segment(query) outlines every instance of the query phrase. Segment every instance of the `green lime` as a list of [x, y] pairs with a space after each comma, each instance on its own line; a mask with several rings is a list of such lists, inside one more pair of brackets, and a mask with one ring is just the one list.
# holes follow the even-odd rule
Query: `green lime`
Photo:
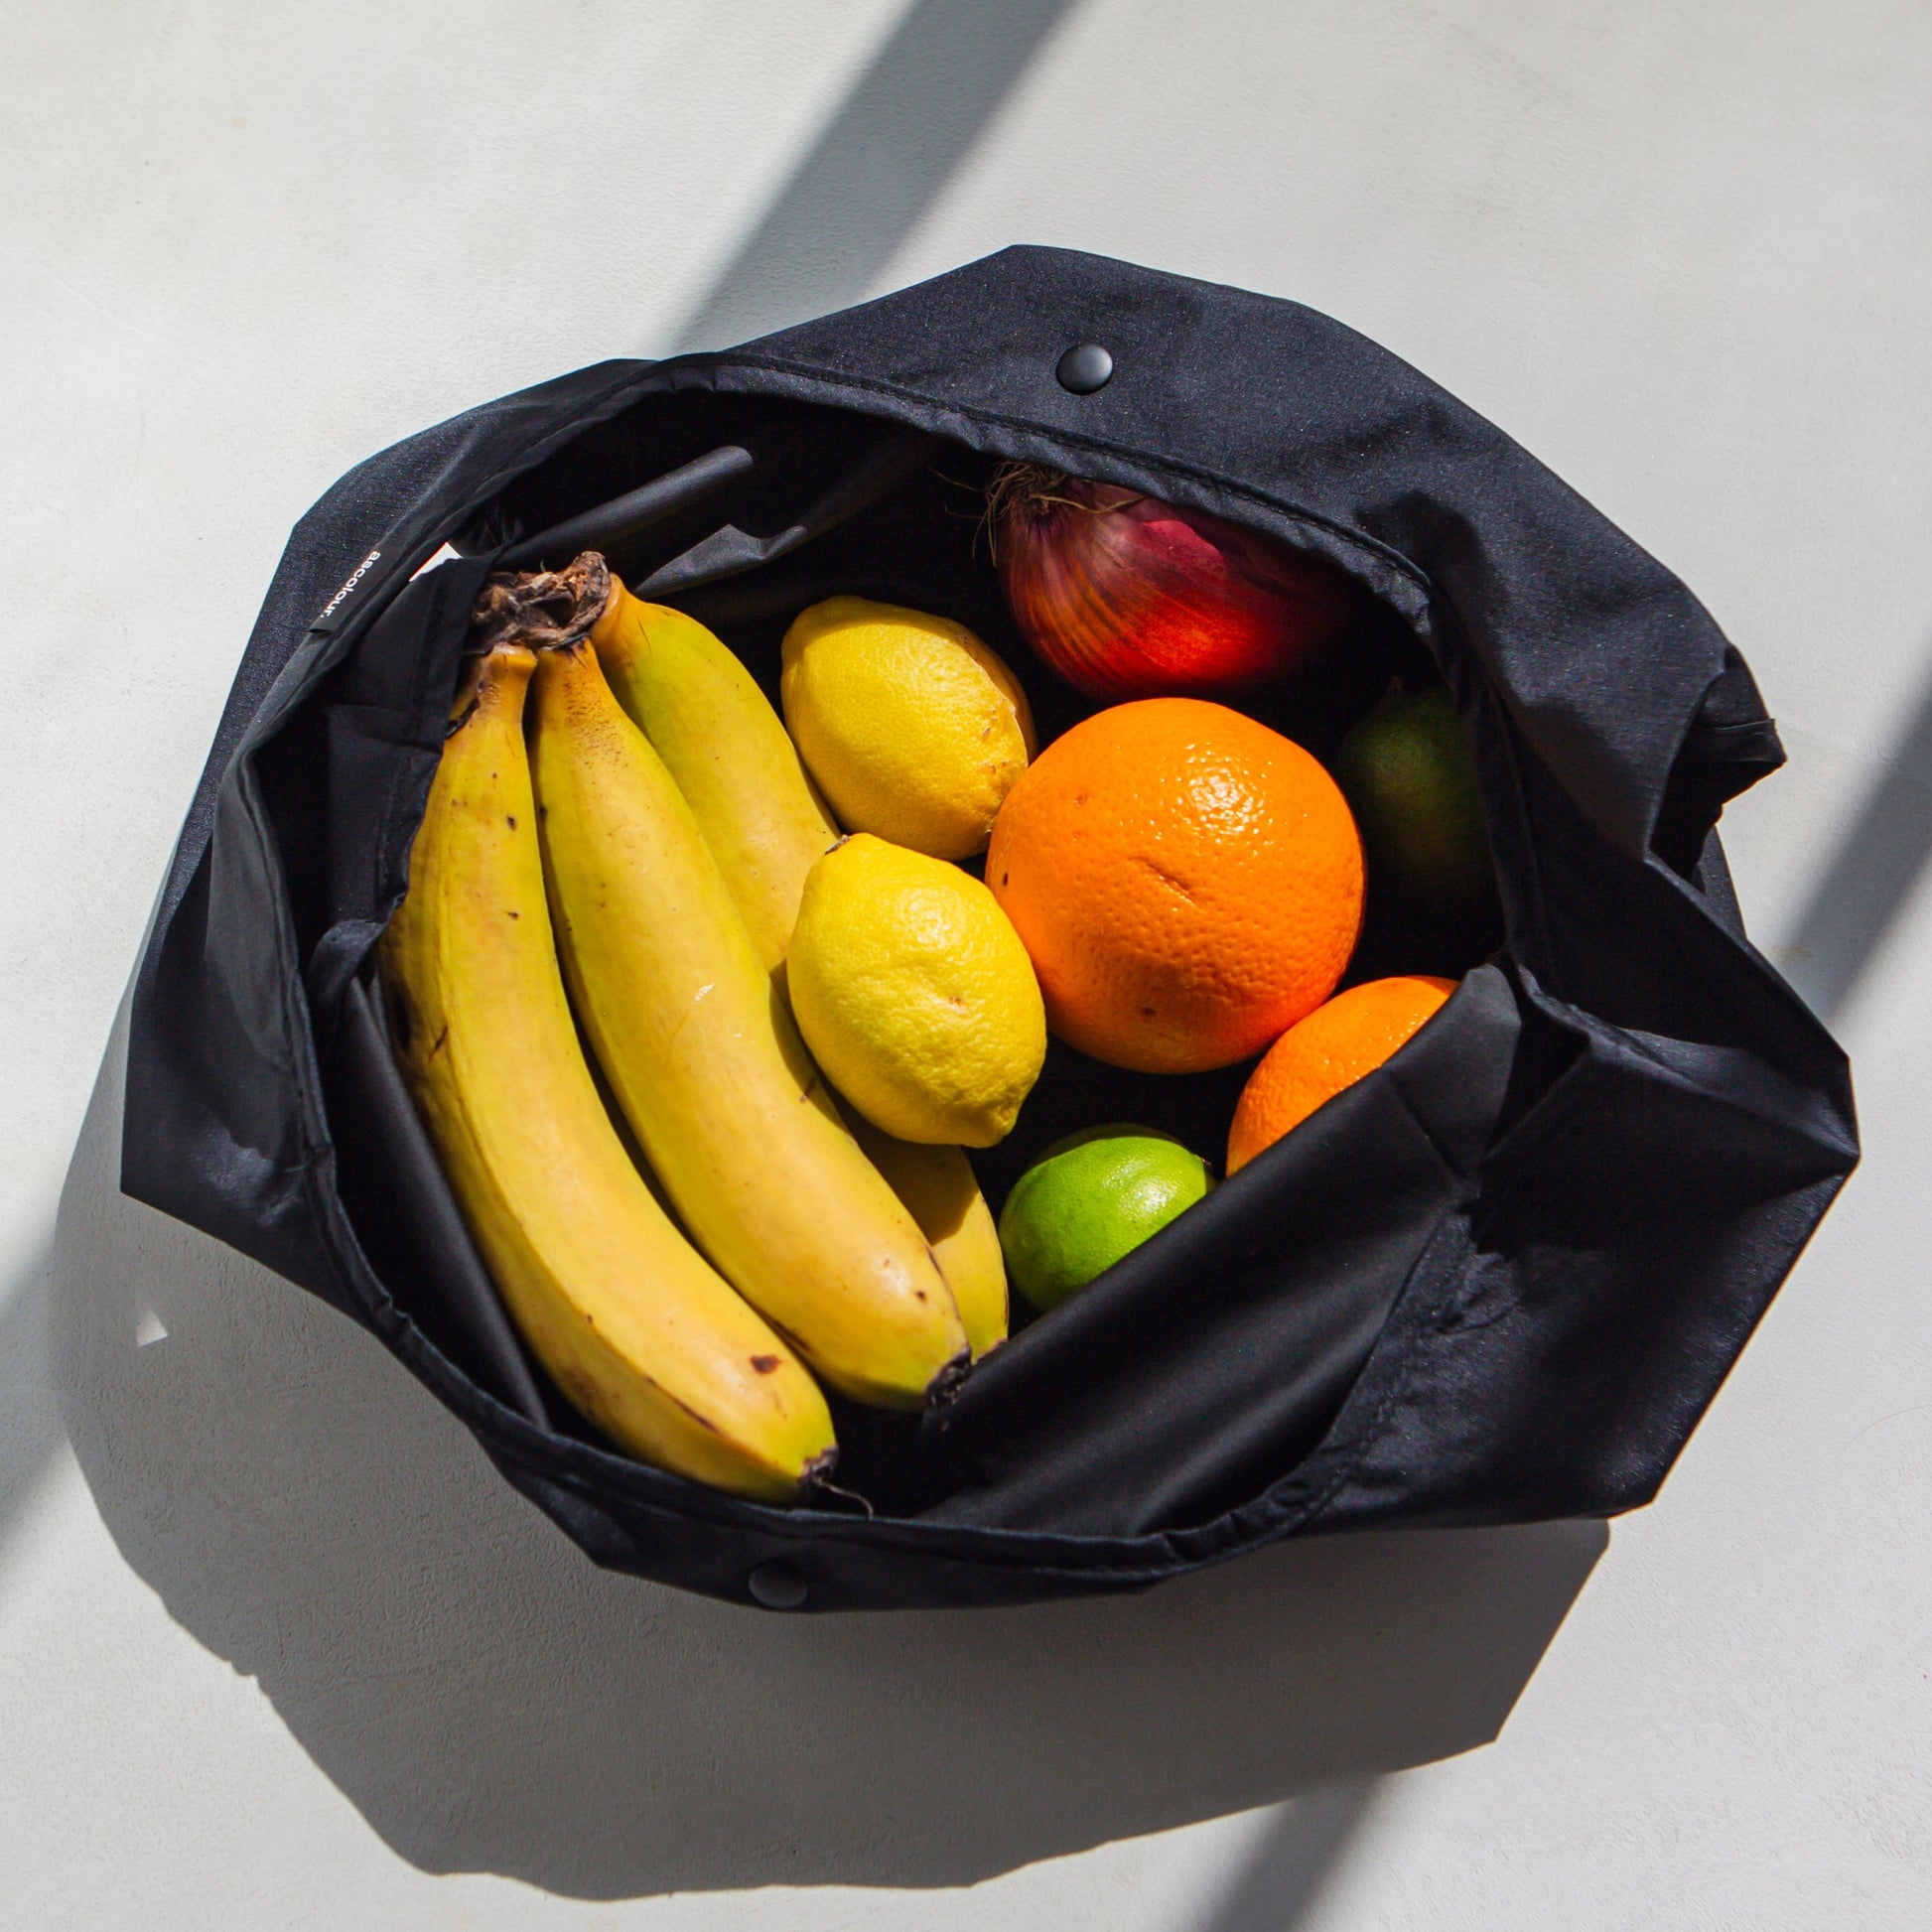
[[1438, 687], [1411, 695], [1391, 694], [1344, 737], [1330, 769], [1353, 811], [1363, 843], [1371, 892], [1388, 895], [1393, 909], [1427, 921], [1461, 921], [1487, 916], [1495, 902], [1494, 876], [1475, 763], [1449, 691]]
[[1051, 1309], [1101, 1274], [1206, 1194], [1212, 1182], [1206, 1163], [1172, 1137], [1144, 1127], [1118, 1124], [1089, 1129], [1056, 1143], [1019, 1177], [1000, 1216], [999, 1232], [1012, 1286], [1038, 1311]]

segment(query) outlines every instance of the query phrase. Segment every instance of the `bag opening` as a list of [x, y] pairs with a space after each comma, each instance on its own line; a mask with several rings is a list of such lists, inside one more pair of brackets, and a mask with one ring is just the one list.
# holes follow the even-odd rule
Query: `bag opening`
[[[1314, 1448], [1338, 1412], [1431, 1232], [1482, 1148], [1464, 1132], [1456, 1164], [1446, 1163], [1429, 1112], [1463, 1113], [1475, 1062], [1501, 1109], [1515, 1035], [1514, 1008], [1497, 982], [1326, 1124], [1299, 1134], [1051, 1315], [1036, 1318], [1014, 1297], [1014, 1338], [976, 1370], [954, 1412], [919, 1419], [836, 1403], [843, 1486], [888, 1517], [1084, 1535], [1143, 1535], [1194, 1528], [1259, 1499]], [[698, 500], [605, 546], [612, 567], [642, 595], [689, 613], [726, 641], [777, 707], [780, 640], [800, 609], [837, 594], [927, 610], [965, 624], [1005, 658], [1029, 694], [1042, 747], [1100, 707], [1045, 670], [1015, 629], [991, 563], [985, 488], [1001, 455], [832, 408], [761, 397], [687, 391], [649, 397], [584, 433], [509, 484], [451, 540], [474, 570], [512, 549], [519, 563], [557, 565], [536, 536], [722, 448], [750, 453]], [[374, 823], [352, 750], [373, 714], [371, 683], [422, 724], [453, 681], [460, 629], [425, 582], [379, 622], [293, 724], [268, 771], [303, 954], [313, 960], [341, 919], [344, 876], [385, 875], [372, 927], [392, 912], [431, 764], [385, 792]], [[1172, 1135], [1219, 1169], [1233, 1108], [1254, 1061], [1198, 1075], [1143, 1075], [1092, 1060], [1054, 1039], [1044, 1071], [1008, 1139], [970, 1159], [996, 1216], [1019, 1173], [1052, 1143], [1081, 1128], [1125, 1119]], [[450, 1223], [361, 1124], [366, 1082], [337, 1053], [328, 1073], [343, 1197], [369, 1261], [398, 1309], [485, 1387], [493, 1380], [473, 1333], [437, 1290]], [[1441, 680], [1432, 654], [1398, 614], [1365, 589], [1347, 633], [1297, 685], [1239, 705], [1324, 759], [1395, 678], [1418, 688]], [[1489, 933], [1462, 958], [1393, 962], [1389, 936], [1368, 930], [1343, 985], [1393, 970], [1463, 972], [1499, 939]], [[1146, 1426], [1135, 1418], [1158, 1385], [1173, 1467], [1139, 1486], [1124, 1479]], [[1280, 1385], [1262, 1400], [1264, 1424], [1230, 1400], [1226, 1361]], [[542, 1385], [551, 1428], [603, 1447], [554, 1389]], [[336, 795], [324, 797], [315, 774], [332, 771]]]

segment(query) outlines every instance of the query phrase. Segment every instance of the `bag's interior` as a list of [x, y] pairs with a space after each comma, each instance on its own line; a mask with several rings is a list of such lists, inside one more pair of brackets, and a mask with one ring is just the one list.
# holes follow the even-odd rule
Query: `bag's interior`
[[[1375, 1081], [1346, 1095], [1063, 1308], [1032, 1323], [1015, 1298], [1014, 1336], [968, 1379], [964, 1441], [935, 1420], [835, 1405], [842, 1450], [838, 1481], [878, 1513], [1083, 1534], [1135, 1534], [1202, 1523], [1261, 1494], [1323, 1436], [1454, 1182], [1414, 1114], [1436, 1083], [1450, 1108], [1465, 1103], [1473, 1066], [1487, 1065], [1500, 1109], [1514, 1036], [1514, 1011], [1491, 970], [1489, 995], [1458, 1001], [1408, 1050], [1414, 1069], [1402, 1099]], [[452, 541], [465, 556], [514, 549], [518, 562], [561, 566], [534, 537], [728, 445], [751, 457], [700, 501], [599, 546], [637, 593], [697, 617], [741, 657], [776, 706], [780, 639], [799, 611], [831, 595], [854, 595], [937, 614], [967, 625], [1010, 665], [1028, 691], [1042, 747], [1096, 707], [1041, 666], [1012, 625], [991, 560], [984, 491], [997, 457], [855, 414], [767, 398], [700, 392], [655, 394], [586, 433], [512, 483]], [[1141, 1074], [1102, 1064], [1057, 1042], [1010, 1137], [971, 1159], [995, 1215], [1020, 1173], [1053, 1142], [1081, 1128], [1128, 1120], [1172, 1134], [1220, 1170], [1230, 1117], [1253, 1061], [1194, 1076]], [[462, 1317], [422, 1288], [449, 1237], [369, 1121], [366, 1095], [338, 1070], [330, 1087], [344, 1197], [370, 1260], [399, 1307], [486, 1388], [493, 1379]], [[1241, 705], [1323, 759], [1396, 678], [1415, 688], [1439, 677], [1429, 653], [1394, 614], [1365, 595], [1348, 636], [1295, 687]], [[1498, 930], [1417, 939], [1378, 923], [1374, 903], [1346, 984], [1393, 971], [1466, 975], [1501, 942]], [[551, 1388], [546, 1401], [555, 1428], [598, 1440]]]

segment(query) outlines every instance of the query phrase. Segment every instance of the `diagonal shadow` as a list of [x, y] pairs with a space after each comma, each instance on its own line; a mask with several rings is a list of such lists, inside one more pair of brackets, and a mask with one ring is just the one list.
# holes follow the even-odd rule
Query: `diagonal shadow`
[[1371, 1782], [1357, 1781], [1310, 1795], [1282, 1807], [1235, 1882], [1198, 1932], [1290, 1932], [1308, 1913], [1341, 1850], [1369, 1806], [1374, 1788]]
[[31, 1498], [63, 1439], [60, 1412], [48, 1361], [47, 1316], [51, 1257], [44, 1254], [0, 1298], [0, 1550], [4, 1547], [13, 1524]]
[[50, 1289], [51, 1361], [69, 1438], [101, 1517], [125, 1559], [199, 1642], [256, 1679], [295, 1738], [396, 1853], [429, 1871], [486, 1869], [572, 1896], [599, 1899], [770, 1884], [958, 1885], [1113, 1840], [1292, 1800], [1222, 1917], [1234, 1932], [1312, 1892], [1377, 1774], [1472, 1749], [1496, 1735], [1608, 1540], [1601, 1523], [1350, 1536], [1280, 1547], [1136, 1596], [994, 1610], [810, 1618], [765, 1616], [596, 1570], [500, 1480], [459, 1426], [353, 1325], [225, 1248], [119, 1195], [117, 1181], [124, 1021], [110, 1044], [63, 1194]]
[[1786, 952], [1788, 979], [1817, 1015], [1828, 1024], [1837, 1019], [1911, 893], [1932, 851], [1932, 680], [1929, 676], [1913, 716], [1868, 792], [1855, 820], [1821, 870], [1792, 930]]
[[1068, 7], [1071, 0], [915, 0], [743, 245], [673, 337], [681, 349], [713, 348], [741, 342], [859, 301], [955, 171]]

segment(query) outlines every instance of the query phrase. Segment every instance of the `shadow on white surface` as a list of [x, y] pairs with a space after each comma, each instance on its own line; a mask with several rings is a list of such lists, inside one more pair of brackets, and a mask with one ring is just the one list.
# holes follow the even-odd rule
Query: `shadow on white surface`
[[1069, 0], [914, 0], [745, 241], [674, 335], [678, 349], [719, 348], [859, 301], [946, 184], [1069, 7]]
[[349, 1322], [225, 1248], [121, 1196], [116, 1186], [124, 1023], [111, 1043], [62, 1198], [49, 1313], [52, 1365], [69, 1437], [104, 1522], [126, 1559], [196, 1639], [258, 1681], [299, 1743], [399, 1855], [427, 1870], [484, 1869], [593, 1899], [773, 1883], [930, 1886], [968, 1883], [1045, 1857], [1311, 1794], [1283, 1812], [1223, 1925], [1277, 1924], [1332, 1860], [1374, 1774], [1467, 1750], [1494, 1737], [1608, 1539], [1600, 1523], [1337, 1539], [1276, 1549], [1138, 1597], [989, 1611], [783, 1619], [598, 1572], [503, 1484], [459, 1427]]
[[1323, 1881], [1369, 1805], [1374, 1788], [1373, 1781], [1355, 1781], [1283, 1806], [1220, 1903], [1200, 1925], [1197, 1932], [1291, 1932], [1315, 1901]]
[[0, 1290], [0, 1552], [15, 1519], [25, 1510], [63, 1438], [60, 1406], [47, 1369], [48, 1283], [53, 1264], [51, 1254], [43, 1253], [15, 1282]]
[[1928, 679], [1906, 728], [1882, 765], [1849, 827], [1821, 869], [1785, 947], [1790, 981], [1819, 1017], [1830, 1024], [1839, 1016], [1917, 882], [1932, 851], [1932, 679]]

